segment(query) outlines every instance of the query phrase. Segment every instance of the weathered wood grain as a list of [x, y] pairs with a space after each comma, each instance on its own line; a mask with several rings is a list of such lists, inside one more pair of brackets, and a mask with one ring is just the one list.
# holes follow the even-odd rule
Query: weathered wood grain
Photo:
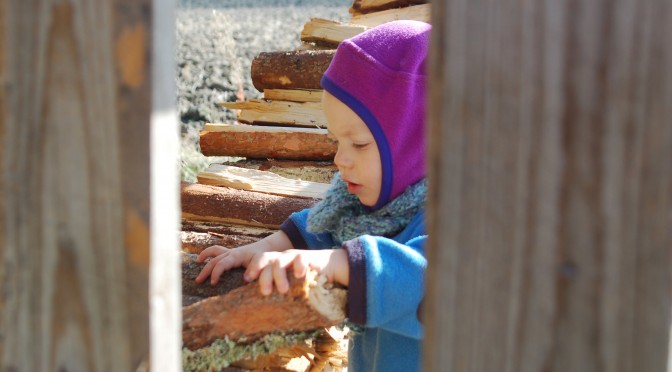
[[516, 2], [455, 0], [447, 2], [432, 2], [433, 18], [430, 119], [430, 186], [427, 300], [424, 307], [425, 341], [425, 371], [667, 371], [672, 307], [672, 219], [672, 52], [669, 37], [672, 33], [672, 5], [667, 0], [653, 0]]
[[[172, 48], [156, 49], [153, 43], [153, 6], [150, 0], [106, 0], [91, 2], [7, 0], [0, 4], [0, 84], [0, 121], [2, 163], [10, 165], [0, 170], [2, 238], [0, 264], [2, 290], [0, 368], [4, 371], [142, 371], [150, 365], [150, 240], [154, 239], [151, 222], [150, 184], [157, 182], [172, 190], [176, 206], [177, 186], [175, 180], [150, 180], [150, 125], [154, 103], [162, 102], [162, 112], [174, 111], [174, 91], [164, 90], [171, 99], [166, 101], [152, 95], [154, 77], [174, 81], [154, 68], [152, 57], [170, 60]], [[174, 349], [164, 351], [165, 355], [178, 355], [179, 328], [171, 335], [171, 325], [165, 323], [163, 337]], [[160, 370], [176, 371], [180, 366], [161, 368], [162, 363], [151, 363]], [[174, 297], [175, 309], [179, 311], [179, 300], [176, 285]], [[174, 272], [178, 274], [179, 262], [175, 253]], [[174, 312], [174, 323], [179, 326], [179, 312]], [[177, 238], [172, 232], [173, 248], [177, 248]], [[173, 34], [171, 25], [161, 33]]]

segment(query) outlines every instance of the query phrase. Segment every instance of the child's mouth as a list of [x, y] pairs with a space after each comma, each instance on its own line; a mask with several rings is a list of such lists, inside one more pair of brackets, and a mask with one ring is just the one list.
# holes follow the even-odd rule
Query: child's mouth
[[361, 185], [346, 181], [348, 192], [350, 192], [352, 194], [356, 194], [362, 187]]

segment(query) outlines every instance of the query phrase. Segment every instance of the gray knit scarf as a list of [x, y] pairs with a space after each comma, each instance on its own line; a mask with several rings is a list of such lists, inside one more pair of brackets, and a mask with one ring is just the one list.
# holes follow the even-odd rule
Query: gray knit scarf
[[426, 202], [427, 181], [426, 177], [415, 184], [410, 186], [400, 195], [377, 210], [372, 210], [363, 205], [356, 196], [348, 192], [346, 183], [341, 179], [340, 174], [336, 173], [332, 182], [332, 186], [324, 199], [311, 208], [308, 217], [308, 231], [315, 233], [327, 232], [331, 234], [336, 244], [340, 245], [346, 241], [366, 234], [391, 238], [400, 233], [424, 206]]

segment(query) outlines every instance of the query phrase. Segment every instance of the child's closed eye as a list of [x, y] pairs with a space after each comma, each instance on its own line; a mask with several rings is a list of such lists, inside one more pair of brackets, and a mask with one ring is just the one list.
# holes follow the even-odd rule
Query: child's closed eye
[[357, 149], [364, 149], [370, 145], [370, 143], [366, 142], [368, 143], [353, 143], [353, 147], [355, 147]]

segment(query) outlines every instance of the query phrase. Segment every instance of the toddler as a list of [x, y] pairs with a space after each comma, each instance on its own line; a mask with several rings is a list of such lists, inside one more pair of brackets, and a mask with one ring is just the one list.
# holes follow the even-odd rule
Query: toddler
[[231, 250], [218, 246], [209, 247], [199, 255], [199, 262], [213, 256], [195, 280], [200, 283], [209, 277], [215, 284], [224, 271], [240, 266], [246, 266], [245, 280], [258, 280], [261, 293], [268, 296], [274, 289], [285, 294], [289, 287], [285, 269], [290, 269], [296, 277], [302, 277], [310, 267], [326, 275], [329, 280], [348, 287], [347, 312], [348, 321], [362, 326], [350, 335], [349, 354], [349, 369], [353, 371], [412, 371], [420, 369], [422, 328], [418, 315], [424, 292], [423, 277], [427, 262], [423, 253], [427, 238], [424, 221], [427, 182], [425, 176], [425, 133], [426, 85], [425, 64], [429, 46], [430, 24], [414, 21], [395, 21], [378, 26], [342, 42], [322, 79], [323, 103], [330, 134], [339, 144], [334, 161], [338, 169], [326, 198], [312, 208], [292, 214], [282, 225], [281, 230], [258, 242]]

